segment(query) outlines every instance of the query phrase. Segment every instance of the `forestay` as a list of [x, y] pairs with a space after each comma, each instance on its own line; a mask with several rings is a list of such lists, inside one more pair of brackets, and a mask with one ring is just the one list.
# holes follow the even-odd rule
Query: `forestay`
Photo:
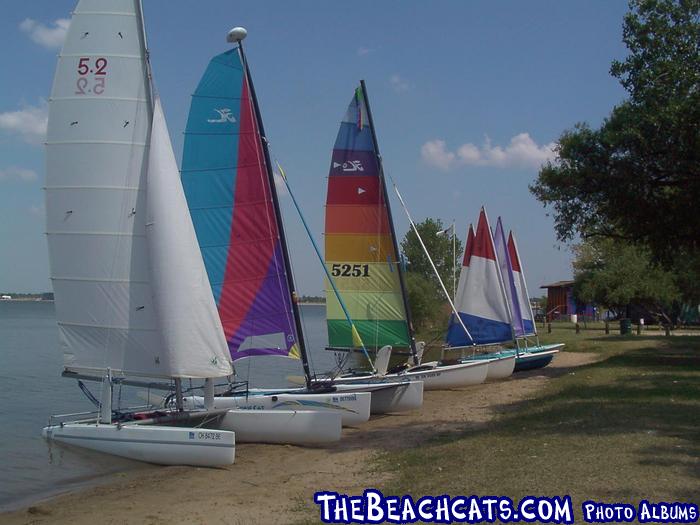
[[457, 291], [455, 305], [461, 319], [471, 334], [470, 339], [453, 313], [450, 319], [447, 336], [447, 343], [451, 346], [456, 347], [474, 344], [490, 344], [512, 340], [509, 309], [502, 286], [499, 269], [496, 263], [495, 249], [486, 213], [482, 207], [475, 235], [470, 225]]
[[[410, 339], [399, 274], [399, 261], [390, 225], [390, 217], [385, 197], [378, 156], [374, 145], [373, 134], [362, 89], [358, 87], [340, 125], [333, 151], [329, 173], [325, 217], [325, 261], [363, 342], [367, 347], [376, 349], [388, 344], [398, 349], [410, 347]], [[353, 338], [352, 329], [328, 280], [326, 286], [326, 304], [329, 344], [333, 347], [358, 347], [357, 338]]]
[[299, 357], [299, 347], [289, 284], [280, 234], [281, 223], [275, 209], [249, 81], [238, 49], [233, 49], [212, 58], [192, 98], [186, 131], [182, 167], [182, 181], [196, 234], [231, 356], [235, 359], [257, 355], [276, 355]]
[[[173, 319], [186, 319], [185, 312], [159, 311], [163, 290], [154, 286], [146, 229], [147, 206], [148, 151], [152, 106], [139, 0], [120, 0], [107, 3], [94, 0], [82, 0], [76, 7], [58, 64], [49, 105], [46, 196], [47, 228], [51, 273], [54, 288], [61, 346], [66, 368], [100, 372], [108, 368], [127, 375], [211, 377], [224, 375], [230, 371], [230, 364], [212, 344], [213, 337], [187, 339], [188, 348], [162, 337], [163, 327], [171, 327]], [[177, 280], [182, 283], [191, 276], [179, 275]], [[179, 270], [171, 267], [172, 276]]]

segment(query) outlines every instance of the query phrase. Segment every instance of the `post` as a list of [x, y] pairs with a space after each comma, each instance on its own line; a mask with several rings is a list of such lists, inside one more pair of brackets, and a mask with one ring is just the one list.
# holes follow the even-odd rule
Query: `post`
[[182, 382], [181, 378], [175, 378], [176, 403], [176, 409], [179, 413], [184, 411], [184, 404], [182, 388]]
[[636, 333], [637, 335], [641, 335], [641, 324], [639, 323], [637, 324]]
[[455, 230], [456, 221], [457, 220], [453, 219], [452, 227], [453, 255], [452, 259], [453, 265], [453, 297], [452, 295], [453, 302], [456, 298], [456, 228]]
[[112, 393], [111, 372], [109, 368], [103, 378], [100, 405], [99, 423], [106, 424], [111, 424], [112, 408]]
[[575, 324], [575, 333], [578, 334], [580, 333], [580, 325], [577, 321]]
[[204, 406], [207, 411], [213, 410], [214, 406], [214, 383], [212, 378], [206, 378], [204, 386]]
[[609, 321], [607, 318], [604, 322], [605, 330], [605, 334], [608, 335], [610, 334]]
[[550, 333], [552, 332], [552, 326], [551, 322], [548, 322], [547, 327], [547, 332]]

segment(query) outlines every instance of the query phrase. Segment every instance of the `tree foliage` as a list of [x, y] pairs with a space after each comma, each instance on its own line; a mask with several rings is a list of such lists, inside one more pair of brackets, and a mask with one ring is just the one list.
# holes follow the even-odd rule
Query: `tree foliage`
[[[427, 218], [422, 222], [415, 225], [418, 230], [446, 288], [451, 292], [453, 279], [453, 269], [456, 269], [457, 276], [461, 266], [453, 261], [453, 247], [451, 231], [438, 236], [438, 232], [444, 231], [445, 227], [440, 219]], [[419, 274], [436, 286], [440, 286], [428, 259], [414, 231], [410, 229], [401, 242], [401, 250], [407, 260], [407, 268], [409, 272]], [[463, 249], [462, 241], [457, 237], [455, 257], [458, 261]]]
[[[409, 229], [401, 243], [401, 250], [407, 261], [406, 284], [413, 322], [416, 328], [423, 329], [446, 324], [447, 320], [446, 299], [428, 259], [414, 231]], [[440, 219], [427, 218], [416, 226], [429, 252], [448, 291], [452, 292], [453, 267], [457, 273], [462, 267], [453, 263], [453, 247], [451, 231], [438, 235], [445, 227]], [[456, 248], [455, 253], [458, 261], [463, 249], [462, 243], [458, 237], [455, 241]]]
[[692, 267], [697, 267], [700, 259], [700, 219], [696, 204], [700, 201], [700, 2], [696, 0], [632, 0], [623, 24], [623, 39], [630, 52], [625, 60], [612, 62], [611, 72], [628, 92], [629, 98], [614, 109], [597, 130], [582, 122], [562, 134], [558, 142], [556, 160], [544, 166], [530, 189], [537, 199], [553, 210], [556, 231], [560, 240], [569, 241], [580, 235], [585, 238], [600, 236], [627, 240], [648, 247], [654, 259], [670, 264], [693, 259]]
[[606, 238], [596, 238], [575, 246], [574, 275], [575, 279], [574, 295], [578, 301], [597, 304], [617, 313], [622, 313], [629, 304], [640, 305], [654, 313], [661, 314], [669, 311], [670, 307], [680, 299], [680, 292], [676, 284], [673, 273], [664, 269], [658, 264], [653, 262], [648, 249], [628, 243]]

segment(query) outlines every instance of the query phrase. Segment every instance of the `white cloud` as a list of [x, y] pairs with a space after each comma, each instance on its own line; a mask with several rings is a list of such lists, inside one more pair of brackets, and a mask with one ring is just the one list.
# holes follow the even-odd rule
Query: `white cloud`
[[393, 89], [398, 93], [402, 93], [408, 91], [410, 88], [410, 84], [398, 74], [393, 74], [390, 78], [390, 83]]
[[359, 47], [356, 52], [358, 56], [364, 56], [374, 51], [373, 49], [365, 47]]
[[472, 143], [466, 143], [458, 147], [455, 153], [447, 149], [444, 141], [437, 139], [426, 142], [421, 149], [421, 156], [426, 163], [445, 171], [457, 166], [474, 165], [501, 168], [529, 168], [538, 169], [544, 162], [555, 160], [555, 143], [550, 143], [540, 146], [532, 139], [528, 133], [521, 133], [511, 138], [507, 146], [493, 146], [488, 136], [480, 147]]
[[29, 18], [27, 18], [20, 23], [19, 28], [30, 37], [32, 41], [48, 49], [57, 49], [61, 47], [65, 39], [70, 23], [70, 19], [58, 19], [48, 25], [41, 23]]
[[39, 106], [28, 106], [19, 110], [0, 113], [0, 129], [11, 133], [20, 135], [25, 141], [34, 144], [43, 142], [45, 138], [48, 119], [48, 111], [46, 103], [42, 102]]
[[0, 181], [15, 180], [19, 180], [29, 182], [38, 179], [38, 175], [34, 171], [29, 169], [12, 166], [5, 169], [0, 169]]
[[44, 212], [44, 207], [39, 205], [31, 205], [29, 208], [29, 213], [34, 216], [41, 217], [43, 217], [45, 213]]
[[448, 151], [446, 147], [446, 143], [442, 140], [436, 139], [425, 143], [421, 148], [421, 155], [424, 161], [428, 164], [439, 168], [446, 171], [450, 169], [455, 162], [457, 156], [453, 153]]

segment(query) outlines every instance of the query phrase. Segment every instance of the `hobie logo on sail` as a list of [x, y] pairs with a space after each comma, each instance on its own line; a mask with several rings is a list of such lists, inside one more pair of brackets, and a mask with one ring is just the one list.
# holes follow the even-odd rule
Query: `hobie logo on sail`
[[342, 171], [347, 172], [364, 171], [364, 167], [362, 165], [361, 161], [357, 160], [352, 160], [354, 161], [349, 161], [341, 163], [333, 161], [333, 169], [340, 167], [342, 167]]
[[212, 123], [224, 123], [228, 122], [231, 123], [235, 123], [236, 119], [231, 113], [231, 108], [214, 109], [214, 111], [219, 114], [219, 119], [207, 119], [207, 122]]

